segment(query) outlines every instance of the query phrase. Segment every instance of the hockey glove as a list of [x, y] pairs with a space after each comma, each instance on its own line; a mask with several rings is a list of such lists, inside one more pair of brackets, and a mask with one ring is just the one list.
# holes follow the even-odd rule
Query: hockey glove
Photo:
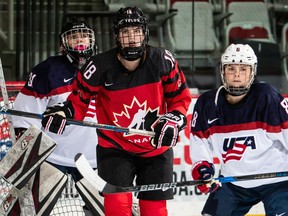
[[202, 180], [207, 184], [199, 185], [196, 187], [203, 193], [210, 193], [214, 192], [219, 188], [221, 187], [221, 184], [213, 179], [215, 173], [215, 169], [213, 164], [206, 161], [199, 161], [193, 165], [192, 170], [192, 176], [194, 180]]
[[16, 139], [17, 140], [24, 134], [27, 129], [28, 128], [14, 128]]
[[187, 123], [187, 119], [186, 119], [185, 115], [184, 115], [178, 111], [173, 111], [167, 113], [161, 117], [159, 119], [154, 129], [155, 135], [151, 140], [151, 145], [155, 148], [160, 148], [164, 146], [174, 147], [178, 141], [179, 133], [182, 129], [184, 129]]
[[47, 107], [46, 111], [43, 114], [42, 125], [44, 129], [57, 134], [63, 134], [66, 124], [66, 118], [73, 118], [74, 114], [74, 109], [70, 101], [66, 101], [63, 103], [59, 103], [51, 107]]

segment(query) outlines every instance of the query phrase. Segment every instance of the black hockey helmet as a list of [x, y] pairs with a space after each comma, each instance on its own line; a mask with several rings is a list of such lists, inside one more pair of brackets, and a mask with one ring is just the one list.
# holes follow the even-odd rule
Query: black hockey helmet
[[[128, 7], [124, 8], [120, 8], [116, 14], [116, 17], [114, 21], [113, 27], [115, 36], [115, 40], [116, 44], [119, 49], [120, 54], [124, 59], [132, 61], [141, 58], [144, 52], [145, 48], [148, 43], [149, 37], [149, 31], [147, 25], [147, 20], [143, 13], [141, 9], [137, 7]], [[142, 27], [144, 36], [143, 44], [139, 47], [122, 47], [122, 46], [119, 39], [119, 30], [124, 27], [129, 27], [132, 26], [138, 26]]]
[[[62, 28], [60, 35], [59, 34], [60, 39], [61, 51], [65, 54], [69, 54], [70, 57], [73, 58], [73, 61], [76, 61], [78, 65], [80, 58], [82, 58], [87, 59], [92, 56], [95, 51], [95, 36], [94, 32], [90, 26], [85, 22], [81, 20], [74, 18], [73, 18], [65, 24]], [[78, 40], [77, 37], [84, 38], [86, 38], [86, 43], [81, 44], [75, 47], [71, 47], [71, 45], [69, 45], [69, 40]]]

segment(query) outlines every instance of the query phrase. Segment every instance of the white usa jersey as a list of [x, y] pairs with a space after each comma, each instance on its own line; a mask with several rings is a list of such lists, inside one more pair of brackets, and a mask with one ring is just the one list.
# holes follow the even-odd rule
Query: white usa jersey
[[[18, 94], [14, 103], [14, 109], [29, 112], [42, 114], [48, 106], [54, 105], [60, 102], [64, 102], [72, 90], [72, 84], [74, 80], [77, 69], [72, 66], [65, 56], [53, 56], [55, 57], [50, 57], [33, 68], [22, 90]], [[64, 166], [75, 167], [74, 157], [78, 153], [83, 153], [92, 167], [97, 168], [96, 159], [96, 147], [98, 140], [95, 128], [71, 125], [67, 125], [63, 134], [59, 135], [46, 131], [45, 131], [58, 145], [52, 153], [47, 159], [47, 161]], [[28, 128], [33, 124], [41, 129], [41, 120], [23, 117], [13, 116], [12, 120], [15, 128]], [[96, 122], [95, 106], [95, 102], [93, 99], [90, 104], [84, 120]]]
[[[272, 86], [265, 83], [257, 83], [252, 85], [249, 91], [240, 103], [233, 105], [228, 103], [225, 98], [226, 90], [222, 87], [217, 90], [213, 90], [203, 93], [198, 99], [195, 105], [191, 122], [190, 153], [193, 163], [203, 160], [213, 162], [213, 156], [218, 157], [221, 165], [220, 169], [223, 176], [236, 176], [265, 173], [273, 172], [288, 171], [288, 101]], [[249, 188], [282, 181], [287, 181], [287, 177], [234, 182], [233, 184], [243, 187]]]

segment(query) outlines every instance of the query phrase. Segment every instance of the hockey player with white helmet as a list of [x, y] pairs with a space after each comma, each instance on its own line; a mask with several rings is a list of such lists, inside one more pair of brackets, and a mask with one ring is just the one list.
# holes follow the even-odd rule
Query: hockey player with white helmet
[[[248, 92], [255, 78], [256, 73], [257, 69], [257, 58], [252, 48], [248, 45], [239, 45], [231, 44], [226, 50], [224, 54], [222, 55], [221, 60], [221, 64], [220, 68], [221, 72], [221, 76], [222, 82], [225, 88], [231, 95], [235, 95], [235, 96], [244, 94]], [[227, 79], [225, 75], [224, 70], [225, 66], [230, 64], [249, 65], [251, 66], [251, 72], [249, 76], [247, 78], [247, 82], [244, 82], [243, 85], [231, 85], [231, 84]]]
[[230, 44], [222, 55], [220, 70], [223, 85], [217, 89], [211, 90], [204, 93], [199, 97], [195, 105], [191, 122], [190, 153], [193, 162], [192, 175], [194, 180], [203, 179], [207, 184], [199, 185], [198, 189], [204, 193], [210, 193], [202, 211], [202, 215], [225, 216], [238, 216], [247, 214], [252, 207], [261, 201], [264, 205], [266, 215], [288, 215], [288, 181], [287, 177], [254, 180], [248, 181], [238, 181], [221, 185], [213, 180], [215, 172], [213, 161], [215, 155], [220, 159], [221, 176], [236, 176], [283, 171], [288, 171], [288, 102], [275, 87], [267, 83], [254, 83], [257, 69], [257, 58], [252, 48], [246, 44]]

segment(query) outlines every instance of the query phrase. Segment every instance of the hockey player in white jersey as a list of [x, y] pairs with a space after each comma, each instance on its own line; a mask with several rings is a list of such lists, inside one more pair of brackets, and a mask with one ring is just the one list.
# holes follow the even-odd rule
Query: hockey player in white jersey
[[[60, 36], [60, 45], [61, 55], [53, 56], [48, 58], [34, 67], [31, 71], [29, 77], [20, 93], [18, 94], [14, 104], [14, 109], [24, 111], [36, 113], [43, 113], [47, 107], [65, 101], [67, 97], [72, 91], [72, 84], [78, 70], [95, 52], [95, 38], [94, 31], [90, 28], [88, 24], [83, 21], [76, 19], [72, 19], [63, 26]], [[96, 148], [97, 140], [96, 129], [70, 125], [61, 136], [53, 133], [46, 132], [59, 145], [46, 160], [49, 163], [45, 165], [45, 171], [41, 165], [39, 170], [40, 174], [35, 176], [41, 178], [41, 172], [47, 172], [50, 163], [64, 173], [69, 173], [73, 178], [78, 188], [81, 182], [82, 177], [75, 166], [74, 159], [75, 155], [80, 152], [84, 154], [93, 168], [96, 168]], [[36, 119], [13, 116], [13, 123], [17, 134], [19, 135], [33, 124], [41, 128], [41, 121]], [[85, 121], [96, 121], [95, 110], [95, 101], [91, 100], [88, 111], [86, 114]], [[90, 208], [97, 208], [93, 203], [96, 199], [84, 196], [82, 190], [78, 190], [86, 204]], [[48, 215], [61, 192], [61, 190], [51, 201], [47, 202], [47, 210], [43, 215]], [[99, 201], [100, 211], [92, 209], [93, 215], [103, 215], [103, 206]], [[44, 200], [34, 198], [35, 206], [40, 208], [45, 204], [40, 202]], [[80, 188], [86, 188], [86, 186], [81, 185]], [[43, 187], [40, 181], [39, 188]], [[40, 210], [35, 209], [37, 214]], [[47, 191], [51, 194], [51, 191]]]
[[258, 83], [254, 82], [257, 66], [257, 58], [252, 48], [246, 44], [230, 44], [222, 56], [220, 71], [223, 85], [217, 89], [205, 92], [198, 99], [194, 108], [191, 124], [191, 131], [190, 154], [193, 162], [192, 177], [196, 180], [201, 179], [208, 183], [197, 187], [204, 193], [210, 193], [202, 211], [202, 215], [225, 216], [241, 216], [247, 214], [250, 208], [258, 203], [263, 202], [266, 215], [288, 215], [288, 181], [287, 177], [264, 179], [227, 183], [221, 186], [212, 179], [215, 173], [213, 162], [214, 154], [219, 158], [221, 166], [221, 176], [237, 176], [282, 171], [288, 171], [288, 101], [279, 93], [276, 88], [267, 83]]

